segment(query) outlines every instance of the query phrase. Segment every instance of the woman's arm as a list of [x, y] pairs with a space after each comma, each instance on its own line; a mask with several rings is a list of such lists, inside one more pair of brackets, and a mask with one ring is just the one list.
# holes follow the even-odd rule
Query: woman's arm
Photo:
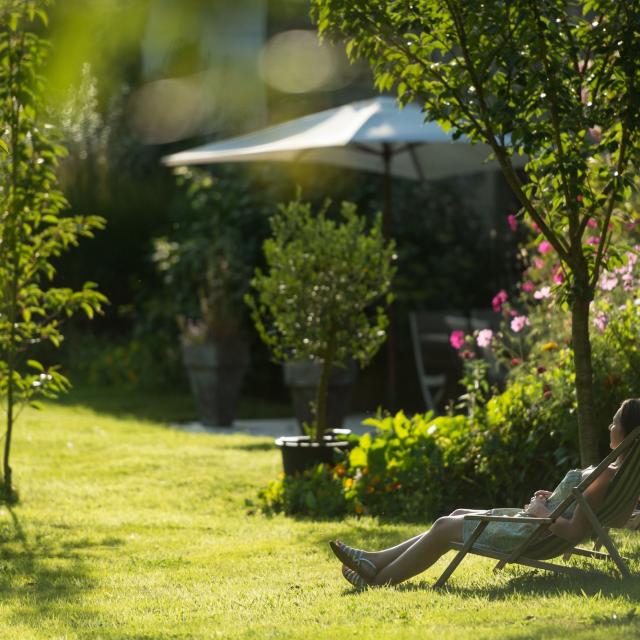
[[[584, 510], [578, 505], [570, 519], [560, 516], [554, 523], [549, 526], [549, 530], [556, 535], [574, 544], [578, 543], [589, 531], [591, 526]], [[609, 484], [615, 472], [611, 469], [607, 469], [585, 490], [584, 495], [591, 508], [595, 511], [599, 508], [605, 496]], [[534, 497], [527, 510], [531, 515], [539, 517], [548, 517], [550, 513], [543, 500]]]

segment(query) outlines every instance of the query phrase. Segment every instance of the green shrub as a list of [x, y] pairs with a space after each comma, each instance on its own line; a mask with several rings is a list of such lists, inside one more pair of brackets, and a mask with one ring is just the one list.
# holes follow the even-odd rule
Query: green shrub
[[122, 339], [77, 334], [73, 340], [73, 347], [66, 350], [65, 365], [72, 371], [71, 382], [100, 387], [112, 387], [131, 390], [160, 390], [179, 387], [187, 389], [187, 383], [185, 378], [177, 342], [171, 340], [169, 336], [159, 332]]
[[258, 494], [259, 505], [263, 512], [271, 514], [283, 512], [288, 515], [300, 514], [315, 517], [336, 517], [348, 513], [347, 501], [342, 488], [341, 476], [344, 465], [338, 468], [325, 464], [321, 464], [296, 476], [286, 476], [282, 473], [277, 479], [272, 481], [263, 489]]
[[485, 421], [475, 422], [463, 415], [435, 417], [430, 413], [408, 417], [399, 411], [396, 415], [367, 420], [376, 433], [363, 435], [344, 461], [333, 467], [322, 465], [301, 475], [276, 479], [260, 492], [258, 505], [263, 511], [329, 517], [345, 514], [372, 515], [393, 519], [414, 520], [432, 519], [456, 508], [490, 508], [496, 506], [521, 506], [535, 489], [551, 487], [558, 479], [558, 468], [575, 464], [577, 456], [567, 453], [576, 451], [563, 432], [550, 426], [550, 411], [538, 402], [542, 389], [542, 382], [531, 380], [524, 384], [513, 385], [504, 393], [491, 399], [486, 406]]

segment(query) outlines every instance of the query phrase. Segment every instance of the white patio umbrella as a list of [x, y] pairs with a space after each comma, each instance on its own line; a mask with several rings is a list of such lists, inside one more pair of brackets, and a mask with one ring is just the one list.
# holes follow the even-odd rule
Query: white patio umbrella
[[[200, 146], [163, 157], [163, 163], [168, 166], [238, 162], [276, 161], [299, 163], [318, 163], [364, 170], [384, 174], [384, 229], [387, 236], [391, 235], [391, 176], [400, 177], [418, 181], [439, 179], [498, 169], [497, 162], [486, 162], [491, 150], [486, 144], [470, 144], [469, 138], [462, 136], [456, 140], [436, 122], [424, 122], [424, 115], [418, 106], [411, 104], [401, 109], [391, 96], [356, 102], [295, 119], [254, 133]], [[395, 333], [392, 322], [389, 333], [388, 400], [393, 406], [396, 375], [394, 359], [391, 353], [395, 351]]]
[[491, 150], [486, 144], [473, 144], [465, 135], [456, 140], [436, 122], [424, 123], [424, 115], [418, 106], [411, 104], [400, 109], [393, 97], [379, 97], [374, 99], [356, 102], [295, 119], [257, 132], [201, 146], [163, 157], [163, 163], [169, 166], [234, 162], [269, 161], [316, 163], [334, 165], [380, 173], [385, 176], [385, 224], [387, 232], [390, 228], [391, 208], [390, 177], [395, 176], [419, 181], [466, 175], [499, 168], [495, 162], [486, 162]]

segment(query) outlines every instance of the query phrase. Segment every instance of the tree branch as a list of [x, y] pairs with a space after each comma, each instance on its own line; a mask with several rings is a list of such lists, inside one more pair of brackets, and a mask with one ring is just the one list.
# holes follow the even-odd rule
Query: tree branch
[[570, 179], [566, 171], [566, 158], [561, 135], [556, 88], [554, 81], [555, 77], [548, 58], [548, 50], [542, 26], [541, 17], [537, 7], [537, 0], [530, 0], [529, 4], [534, 15], [541, 58], [546, 74], [546, 87], [549, 94], [549, 99], [551, 106], [551, 117], [553, 129], [559, 160], [560, 174], [569, 220], [571, 240], [578, 240], [577, 233], [579, 226], [576, 203], [571, 195]]
[[487, 134], [485, 138], [494, 151], [497, 159], [510, 186], [518, 199], [529, 215], [536, 223], [558, 254], [561, 259], [567, 261], [569, 254], [568, 249], [559, 237], [555, 235], [542, 217], [536, 210], [531, 201], [525, 194], [515, 171], [506, 153], [506, 148], [498, 144], [491, 123], [488, 106], [484, 97], [484, 87], [477, 76], [470, 53], [467, 46], [466, 35], [462, 18], [450, 0], [445, 0], [452, 16], [464, 57], [467, 70], [472, 79], [478, 96], [479, 106], [487, 128]]

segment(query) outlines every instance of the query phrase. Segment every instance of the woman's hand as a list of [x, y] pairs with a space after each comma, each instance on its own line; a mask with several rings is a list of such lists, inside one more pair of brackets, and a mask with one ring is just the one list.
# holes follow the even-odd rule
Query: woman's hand
[[547, 490], [539, 490], [534, 493], [534, 497], [539, 498], [547, 501], [552, 494], [552, 492]]
[[546, 502], [547, 502], [546, 498], [539, 497], [537, 491], [531, 499], [529, 504], [524, 506], [524, 511], [529, 515], [536, 517], [544, 517], [548, 516], [550, 512], [547, 506]]

